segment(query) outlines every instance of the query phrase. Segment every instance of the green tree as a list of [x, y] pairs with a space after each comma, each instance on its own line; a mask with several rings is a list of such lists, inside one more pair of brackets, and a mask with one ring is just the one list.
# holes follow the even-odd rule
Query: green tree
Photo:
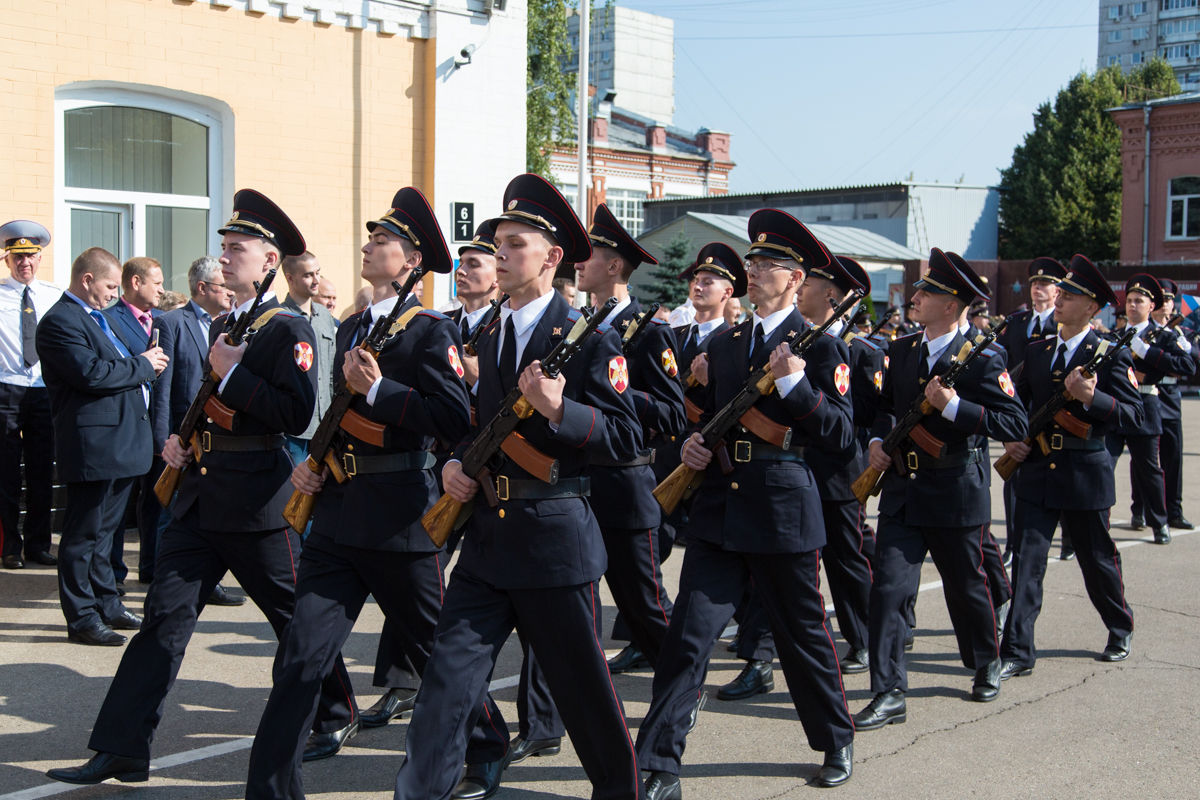
[[1003, 259], [1024, 259], [1045, 255], [1068, 259], [1075, 253], [1083, 253], [1096, 260], [1117, 259], [1119, 252], [1122, 183], [1120, 153], [1121, 134], [1106, 108], [1180, 92], [1180, 87], [1168, 63], [1157, 58], [1125, 75], [1119, 67], [1108, 67], [1090, 75], [1081, 71], [1056, 96], [1053, 106], [1045, 101], [1034, 114], [1034, 128], [1014, 151], [1012, 164], [1001, 172], [1001, 184], [1008, 190], [1001, 194], [999, 256]]
[[668, 243], [664, 250], [664, 256], [651, 272], [652, 279], [647, 288], [648, 302], [659, 302], [672, 309], [684, 303], [688, 296], [688, 281], [676, 276], [693, 263], [692, 242], [681, 231]]
[[550, 180], [550, 154], [554, 146], [574, 139], [572, 111], [570, 107], [571, 81], [563, 68], [571, 54], [568, 33], [566, 0], [529, 0], [527, 16], [527, 170]]

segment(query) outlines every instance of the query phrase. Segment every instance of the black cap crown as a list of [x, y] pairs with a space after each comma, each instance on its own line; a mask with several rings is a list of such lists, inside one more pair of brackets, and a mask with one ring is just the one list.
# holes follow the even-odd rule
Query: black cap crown
[[835, 256], [828, 266], [812, 269], [809, 273], [831, 281], [840, 290], [847, 293], [855, 289], [859, 289], [869, 293], [870, 289], [870, 281], [864, 269], [855, 260], [845, 257]]
[[1048, 257], [1039, 257], [1031, 261], [1028, 268], [1029, 281], [1041, 281], [1058, 284], [1067, 273], [1067, 269], [1058, 260]]
[[440, 273], [450, 273], [453, 269], [453, 260], [437, 220], [424, 195], [415, 187], [405, 187], [394, 195], [391, 208], [379, 219], [366, 223], [367, 230], [372, 232], [381, 227], [396, 235], [408, 240], [422, 253], [422, 269]]
[[255, 190], [243, 189], [236, 192], [233, 199], [233, 212], [230, 219], [217, 233], [238, 233], [262, 238], [279, 248], [285, 256], [302, 255], [306, 249], [304, 238], [289, 217], [271, 200]]
[[636, 242], [626, 231], [606, 205], [602, 203], [597, 207], [588, 235], [593, 247], [606, 247], [616, 250], [618, 254], [636, 269], [643, 262], [655, 265], [660, 263]]
[[988, 301], [991, 295], [985, 284], [965, 260], [954, 252], [944, 252], [935, 247], [931, 251], [928, 271], [914, 284], [914, 288], [932, 293], [949, 294], [969, 305], [976, 297]]
[[699, 252], [695, 263], [678, 276], [690, 279], [693, 273], [708, 272], [730, 281], [734, 288], [732, 297], [737, 298], [744, 296], [747, 290], [747, 280], [742, 260], [732, 248], [720, 241], [705, 245]]
[[1131, 277], [1126, 283], [1125, 290], [1127, 295], [1132, 292], [1143, 294], [1152, 300], [1153, 309], [1157, 310], [1162, 307], [1165, 301], [1163, 288], [1156, 278], [1146, 273], [1140, 273]]
[[554, 186], [538, 175], [528, 173], [516, 177], [509, 183], [504, 196], [504, 210], [501, 215], [490, 220], [493, 230], [498, 230], [500, 222], [511, 221], [528, 225], [548, 233], [564, 250], [563, 262], [570, 264], [586, 261], [591, 255], [592, 249], [587, 233], [573, 210], [562, 195]]
[[828, 266], [833, 257], [821, 242], [800, 222], [788, 213], [775, 209], [761, 209], [751, 216], [748, 223], [748, 231], [751, 242], [747, 256], [756, 255], [795, 260], [806, 272]]
[[1069, 271], [1063, 276], [1059, 285], [1060, 290], [1077, 295], [1086, 295], [1099, 303], [1100, 309], [1109, 304], [1117, 305], [1117, 297], [1096, 266], [1085, 256], [1078, 254], [1071, 259]]
[[1174, 299], [1179, 293], [1178, 285], [1172, 279], [1166, 278], [1160, 278], [1159, 282], [1163, 289], [1165, 299]]
[[460, 257], [468, 250], [477, 250], [490, 255], [495, 255], [497, 248], [494, 241], [494, 233], [490, 221], [486, 220], [477, 227], [471, 242], [462, 246], [457, 250]]

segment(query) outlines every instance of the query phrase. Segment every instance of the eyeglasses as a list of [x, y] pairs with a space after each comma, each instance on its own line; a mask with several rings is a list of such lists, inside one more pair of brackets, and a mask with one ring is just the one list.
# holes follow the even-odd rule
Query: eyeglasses
[[767, 261], [756, 261], [746, 260], [743, 265], [747, 274], [764, 274], [773, 270], [778, 269], [790, 271], [794, 271], [797, 267], [790, 267], [779, 263]]
[[226, 290], [226, 283], [218, 283], [207, 281], [199, 281], [196, 283], [204, 284], [210, 287]]

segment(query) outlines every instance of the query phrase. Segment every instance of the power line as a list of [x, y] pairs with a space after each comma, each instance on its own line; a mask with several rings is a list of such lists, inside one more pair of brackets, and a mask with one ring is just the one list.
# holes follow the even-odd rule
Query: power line
[[1092, 24], [1073, 25], [962, 30], [942, 31], [889, 32], [848, 34], [813, 34], [770, 36], [752, 36], [736, 37], [724, 36], [702, 37], [677, 37], [676, 41], [727, 41], [750, 40], [760, 41], [775, 40], [810, 40], [899, 37], [904, 36], [931, 36], [977, 34], [1027, 32], [1039, 32], [1051, 30], [1094, 28]]

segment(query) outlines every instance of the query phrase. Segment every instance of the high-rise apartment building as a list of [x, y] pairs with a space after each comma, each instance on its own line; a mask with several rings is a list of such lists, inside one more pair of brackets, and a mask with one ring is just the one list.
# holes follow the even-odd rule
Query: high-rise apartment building
[[[597, 8], [592, 18], [589, 40], [589, 84], [596, 87], [598, 96], [602, 98], [609, 92], [616, 92], [615, 104], [663, 125], [672, 125], [674, 110], [674, 23], [672, 19], [615, 5], [612, 9]], [[565, 67], [569, 73], [576, 73], [578, 68], [579, 18], [578, 13], [572, 13], [567, 22], [573, 58]]]
[[1120, 65], [1125, 72], [1157, 56], [1166, 60], [1172, 67], [1184, 91], [1200, 90], [1200, 0], [1149, 0], [1145, 2], [1117, 3], [1101, 0], [1099, 10], [1098, 68]]

